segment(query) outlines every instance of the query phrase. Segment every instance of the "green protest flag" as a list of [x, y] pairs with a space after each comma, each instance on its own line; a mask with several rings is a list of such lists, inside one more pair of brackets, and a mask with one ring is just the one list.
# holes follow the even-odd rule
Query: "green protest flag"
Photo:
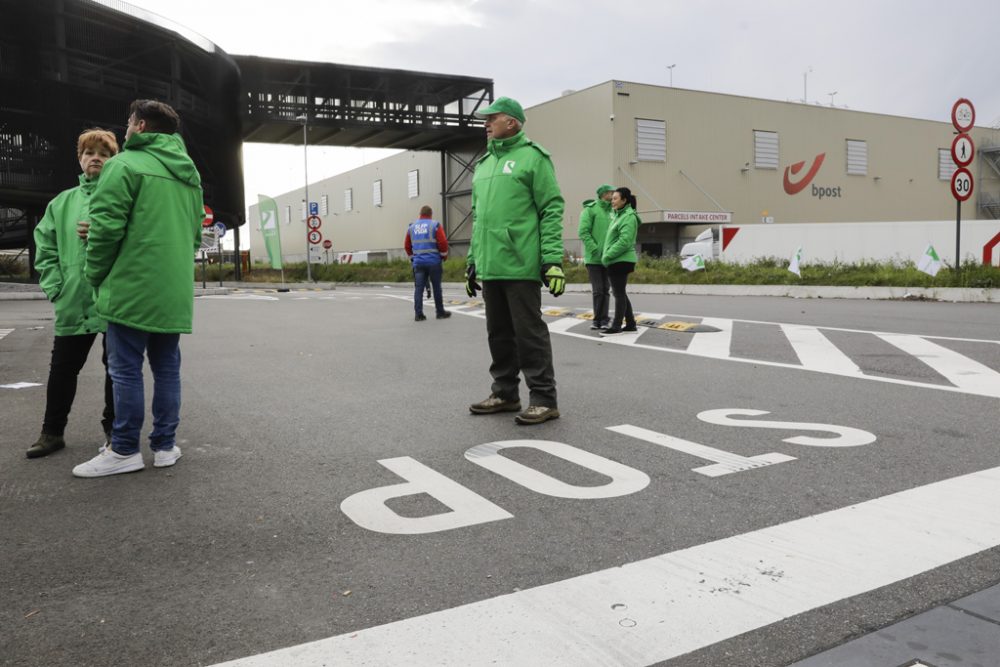
[[277, 269], [283, 269], [282, 262], [280, 236], [278, 222], [278, 212], [276, 203], [270, 198], [263, 195], [258, 195], [259, 201], [260, 229], [262, 233], [272, 268]]

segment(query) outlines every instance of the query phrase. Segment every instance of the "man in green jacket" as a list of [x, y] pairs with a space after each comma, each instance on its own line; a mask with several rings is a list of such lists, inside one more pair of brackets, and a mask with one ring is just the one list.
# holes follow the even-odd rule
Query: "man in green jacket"
[[[83, 269], [85, 247], [77, 225], [86, 220], [91, 197], [104, 164], [119, 151], [114, 133], [104, 130], [94, 129], [83, 132], [78, 139], [78, 158], [82, 172], [78, 186], [60, 193], [49, 204], [42, 219], [33, 232], [36, 247], [35, 268], [40, 274], [40, 286], [53, 304], [55, 313], [54, 340], [47, 386], [45, 410], [41, 433], [38, 439], [26, 452], [27, 458], [39, 458], [65, 448], [64, 432], [76, 393], [78, 376], [86, 361], [97, 335], [106, 331], [107, 323], [97, 315], [91, 287], [84, 278]], [[114, 408], [111, 377], [107, 372], [106, 335], [102, 357], [105, 368], [105, 404], [102, 422], [106, 447], [109, 441], [114, 417]]]
[[108, 161], [91, 202], [85, 276], [96, 291], [96, 312], [108, 321], [109, 367], [113, 382], [116, 416], [110, 446], [93, 459], [75, 467], [72, 473], [79, 477], [97, 477], [141, 470], [145, 466], [140, 451], [140, 436], [144, 418], [143, 359], [147, 355], [154, 380], [150, 442], [154, 455], [154, 467], [173, 466], [182, 454], [175, 441], [181, 399], [179, 334], [192, 331], [193, 307], [193, 259], [200, 242], [204, 205], [199, 175], [179, 134], [179, 117], [169, 105], [151, 100], [137, 100], [131, 104], [123, 153]]
[[514, 418], [518, 424], [538, 424], [559, 417], [549, 332], [541, 314], [540, 283], [544, 283], [554, 297], [563, 294], [566, 280], [561, 267], [563, 254], [562, 231], [564, 203], [548, 151], [526, 137], [521, 129], [526, 117], [519, 102], [503, 96], [476, 114], [484, 119], [488, 149], [475, 168], [472, 186], [473, 228], [468, 257], [466, 291], [472, 297], [482, 288], [491, 356], [492, 394], [486, 399], [469, 407], [473, 414], [521, 411], [518, 373], [523, 373], [530, 395], [529, 407]]
[[605, 238], [610, 222], [611, 200], [614, 190], [613, 186], [605, 184], [596, 189], [597, 199], [584, 200], [579, 222], [578, 233], [584, 247], [584, 260], [591, 286], [593, 306], [593, 318], [591, 329], [596, 330], [609, 325], [610, 282], [606, 268], [602, 263]]

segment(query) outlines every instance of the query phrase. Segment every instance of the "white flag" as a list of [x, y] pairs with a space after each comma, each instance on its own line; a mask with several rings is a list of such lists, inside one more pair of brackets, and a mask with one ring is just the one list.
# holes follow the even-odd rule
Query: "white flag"
[[681, 264], [684, 269], [690, 271], [705, 270], [705, 264], [704, 260], [700, 254], [696, 254], [688, 258], [682, 259]]
[[799, 247], [796, 251], [792, 257], [789, 265], [788, 270], [793, 273], [800, 277], [801, 277], [800, 268], [800, 264], [802, 251], [802, 247]]
[[917, 267], [920, 271], [935, 277], [943, 265], [939, 257], [932, 245], [928, 245], [923, 256], [918, 260]]

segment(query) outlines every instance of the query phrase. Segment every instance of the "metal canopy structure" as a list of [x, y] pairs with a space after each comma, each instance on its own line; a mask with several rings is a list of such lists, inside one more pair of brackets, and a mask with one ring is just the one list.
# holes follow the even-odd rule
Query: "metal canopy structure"
[[128, 103], [137, 98], [158, 99], [169, 103], [181, 114], [183, 136], [203, 180], [206, 201], [214, 210], [216, 219], [233, 229], [245, 221], [241, 145], [243, 141], [301, 145], [303, 122], [307, 123], [307, 140], [310, 145], [389, 148], [463, 152], [483, 146], [482, 128], [474, 119], [474, 111], [493, 100], [492, 79], [377, 68], [240, 56], [232, 57], [192, 30], [119, 0], [0, 0], [0, 195], [0, 248], [32, 248], [32, 232], [50, 199], [77, 183], [76, 138], [83, 129], [97, 126], [115, 131], [123, 142]]
[[490, 79], [323, 63], [269, 59], [247, 56], [233, 56], [241, 71], [243, 141], [302, 145], [302, 122], [308, 122], [308, 145], [393, 148], [413, 150], [445, 150], [472, 142], [482, 143], [481, 123], [474, 120], [474, 111], [492, 102], [493, 85]]

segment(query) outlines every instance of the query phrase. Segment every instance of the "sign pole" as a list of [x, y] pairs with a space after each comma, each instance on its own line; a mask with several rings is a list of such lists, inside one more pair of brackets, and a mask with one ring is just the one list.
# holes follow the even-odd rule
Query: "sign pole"
[[960, 263], [960, 238], [961, 226], [960, 228], [961, 220], [961, 200], [957, 200], [956, 217], [956, 260], [955, 264], [956, 270], [956, 275], [960, 275], [961, 268]]
[[[308, 168], [307, 139], [307, 133], [308, 115], [303, 115], [303, 135], [304, 157], [304, 167], [305, 181], [304, 190], [306, 211], [308, 212], [309, 206]], [[306, 232], [306, 257], [307, 281], [312, 282], [310, 248], [311, 245], [308, 236], [308, 226]]]
[[206, 261], [207, 263], [206, 253], [204, 249], [202, 249], [202, 286], [204, 290], [206, 287]]
[[219, 286], [223, 288], [223, 267], [222, 244], [222, 238], [220, 235], [217, 240], [217, 248], [219, 271]]

